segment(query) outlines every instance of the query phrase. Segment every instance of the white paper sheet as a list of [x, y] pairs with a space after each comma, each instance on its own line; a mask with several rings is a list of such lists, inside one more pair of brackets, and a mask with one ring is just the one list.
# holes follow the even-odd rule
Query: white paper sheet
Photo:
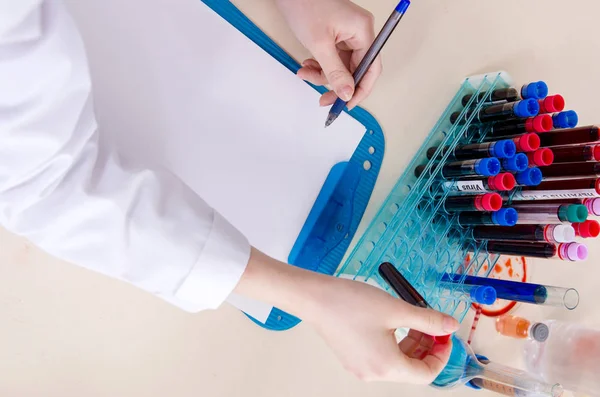
[[[364, 133], [364, 127], [344, 114], [327, 131], [323, 127], [328, 109], [318, 107], [318, 94], [198, 0], [127, 0], [80, 1], [72, 0], [67, 2], [84, 36], [93, 78], [96, 108], [103, 141], [117, 147], [127, 161], [163, 164], [173, 171], [247, 236], [253, 246], [285, 262], [330, 168], [336, 163], [349, 159]], [[261, 321], [265, 321], [271, 308], [259, 302], [233, 297], [232, 302]]]

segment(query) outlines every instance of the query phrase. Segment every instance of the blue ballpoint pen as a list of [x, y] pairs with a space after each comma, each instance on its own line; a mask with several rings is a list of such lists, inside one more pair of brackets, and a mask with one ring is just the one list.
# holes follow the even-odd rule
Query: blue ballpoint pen
[[[378, 35], [362, 60], [356, 69], [353, 75], [355, 86], [359, 86], [358, 85], [378, 55], [410, 5], [410, 0], [401, 0], [386, 22]], [[338, 98], [331, 108], [324, 127], [327, 127], [333, 123], [338, 117], [348, 103]]]

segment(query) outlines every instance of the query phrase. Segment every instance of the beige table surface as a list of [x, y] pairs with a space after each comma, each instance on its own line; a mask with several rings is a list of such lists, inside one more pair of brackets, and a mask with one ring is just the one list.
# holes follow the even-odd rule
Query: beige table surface
[[[301, 325], [289, 332], [275, 333], [260, 329], [231, 307], [195, 315], [187, 314], [127, 285], [50, 258], [25, 241], [0, 230], [0, 396], [299, 396], [405, 396], [443, 393], [427, 387], [361, 383], [343, 371], [325, 345], [309, 326]], [[600, 57], [597, 21], [600, 3], [593, 0], [509, 0], [503, 1], [463, 0], [414, 0], [409, 13], [383, 52], [385, 69], [373, 95], [364, 104], [380, 122], [386, 134], [386, 154], [380, 177], [361, 227], [362, 231], [458, 87], [463, 76], [504, 69], [519, 83], [542, 79], [548, 81], [552, 92], [561, 92], [567, 99], [568, 107], [578, 110], [583, 125], [600, 121], [596, 91], [600, 90], [600, 73], [596, 70]], [[569, 313], [556, 309], [520, 308], [520, 313], [538, 318], [562, 318], [600, 326], [600, 314], [593, 296], [597, 284], [600, 243], [590, 244], [591, 258], [584, 264], [538, 262], [533, 271], [534, 281], [578, 287], [583, 301], [578, 309]], [[306, 55], [273, 7], [272, 0], [236, 0], [236, 4], [281, 45], [299, 59]], [[474, 345], [483, 353], [501, 363], [521, 366], [520, 357], [510, 352], [522, 348], [518, 342], [495, 336], [492, 321], [483, 319]], [[358, 2], [373, 12], [379, 28], [396, 2], [392, 0], [362, 0]], [[459, 395], [476, 393], [462, 388], [452, 393]]]

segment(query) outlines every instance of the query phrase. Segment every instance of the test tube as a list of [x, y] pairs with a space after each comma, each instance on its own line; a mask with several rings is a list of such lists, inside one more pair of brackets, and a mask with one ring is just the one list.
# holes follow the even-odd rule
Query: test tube
[[574, 228], [574, 233], [578, 236], [584, 238], [597, 238], [600, 234], [600, 223], [595, 220], [587, 220], [580, 223], [572, 223], [572, 227]]
[[457, 284], [448, 282], [440, 282], [437, 286], [441, 289], [440, 298], [465, 301], [463, 300], [470, 300], [476, 303], [487, 305], [493, 304], [497, 298], [496, 292], [492, 287], [486, 286]]
[[563, 111], [565, 106], [565, 102], [564, 98], [560, 95], [552, 95], [545, 98], [537, 100], [539, 105], [541, 114], [559, 112]]
[[539, 284], [527, 283], [498, 279], [456, 274], [443, 274], [442, 281], [454, 282], [461, 283], [461, 279], [464, 284], [471, 285], [485, 285], [493, 287], [496, 291], [498, 299], [502, 299], [532, 304], [563, 307], [572, 310], [578, 306], [579, 300], [579, 295], [576, 289], [548, 286]]
[[[441, 174], [443, 177], [448, 178], [461, 177], [474, 175], [487, 176], [492, 176], [497, 175], [500, 171], [500, 163], [498, 159], [494, 157], [490, 157], [481, 159], [451, 162], [446, 164], [442, 167]], [[415, 168], [415, 174], [418, 178], [424, 171], [426, 166], [422, 165]]]
[[[515, 101], [519, 99], [519, 93], [516, 89], [511, 87], [512, 88], [501, 88], [493, 90], [489, 94], [490, 95], [486, 102], [506, 101], [510, 102]], [[473, 94], [468, 94], [462, 97], [461, 102], [463, 106], [466, 106], [473, 96]], [[484, 100], [489, 93], [486, 91], [478, 94], [477, 98], [477, 102], [480, 102]]]
[[563, 163], [551, 165], [544, 168], [543, 175], [544, 180], [566, 179], [582, 177], [582, 178], [589, 177], [587, 178], [600, 176], [600, 162], [579, 162], [577, 163]]
[[494, 123], [489, 130], [488, 135], [496, 137], [503, 137], [512, 136], [524, 133], [542, 132], [546, 132], [551, 130], [553, 126], [553, 120], [551, 115], [544, 114], [524, 119], [511, 119]]
[[[517, 152], [528, 152], [537, 150], [540, 146], [540, 139], [537, 133], [527, 133], [521, 135], [511, 136], [510, 138], [515, 144]], [[488, 135], [484, 139], [487, 141], [492, 141], [498, 137]]]
[[520, 191], [513, 194], [511, 198], [513, 201], [528, 200], [541, 200], [579, 198], [583, 199], [588, 198], [600, 197], [600, 178], [587, 179], [575, 179], [555, 181], [544, 181], [536, 186], [529, 186], [523, 187]]
[[547, 224], [566, 222], [574, 223], [579, 222], [583, 222], [587, 219], [588, 211], [584, 205], [578, 204], [547, 204], [543, 203], [537, 204], [522, 204], [515, 202], [511, 204], [514, 209], [516, 209], [519, 215], [518, 224]]
[[526, 339], [535, 340], [539, 342], [545, 342], [549, 335], [549, 329], [547, 325], [539, 322], [532, 322], [524, 318], [510, 315], [504, 315], [496, 319], [496, 331], [502, 335], [518, 339]]
[[445, 199], [443, 207], [446, 212], [473, 211], [492, 211], [490, 212], [498, 211], [502, 206], [502, 197], [497, 193], [484, 193], [486, 194], [471, 196], [456, 196], [448, 197]]
[[510, 158], [505, 158], [501, 160], [501, 164], [503, 169], [507, 171], [519, 172], [523, 171], [527, 169], [529, 165], [529, 161], [527, 155], [523, 153], [517, 153], [514, 157]]
[[[600, 215], [600, 198], [590, 198], [582, 199], [570, 198], [565, 199], [538, 200], [522, 200], [517, 202], [520, 204], [538, 204], [542, 203], [551, 204], [580, 204], [585, 205], [588, 210], [588, 215]], [[511, 200], [506, 200], [505, 199], [506, 203], [511, 203]]]
[[[477, 121], [484, 123], [486, 122], [499, 121], [514, 118], [526, 118], [536, 116], [539, 111], [539, 104], [535, 99], [531, 98], [518, 101], [498, 104], [493, 104], [484, 107], [479, 111], [475, 117]], [[451, 123], [455, 123], [458, 119], [461, 112], [454, 112], [450, 117]], [[465, 120], [473, 114], [474, 110], [467, 110]]]
[[555, 146], [579, 144], [592, 143], [600, 140], [600, 133], [597, 126], [592, 125], [590, 126], [585, 126], [568, 129], [562, 129], [546, 132], [539, 135], [542, 147], [548, 147]]
[[512, 386], [486, 379], [478, 378], [474, 378], [469, 382], [473, 385], [478, 388], [487, 390], [510, 397], [541, 397], [542, 395], [538, 393], [528, 391]]
[[553, 127], [557, 129], [564, 128], [573, 128], [577, 126], [578, 122], [578, 116], [576, 112], [572, 110], [567, 110], [569, 111], [565, 111], [558, 113], [552, 114], [552, 123]]
[[520, 92], [522, 98], [527, 98], [540, 99], [545, 98], [548, 94], [548, 88], [546, 83], [542, 81], [534, 82], [524, 84], [521, 88]]
[[[457, 146], [452, 152], [449, 157], [450, 159], [459, 160], [464, 160], [477, 159], [489, 157], [504, 158], [508, 158], [513, 157], [516, 153], [516, 144], [511, 140], [502, 140], [493, 142], [480, 143]], [[439, 147], [432, 147], [427, 150], [427, 158], [431, 160], [434, 156]], [[437, 157], [440, 158], [450, 150], [450, 146], [445, 146]]]
[[487, 240], [506, 241], [544, 242], [555, 243], [567, 243], [575, 241], [576, 236], [574, 227], [570, 225], [556, 224], [548, 225], [516, 225], [511, 227], [493, 226], [475, 226], [472, 230], [472, 236], [474, 240], [479, 241]]
[[[500, 174], [483, 179], [464, 179], [453, 181], [448, 181], [441, 184], [443, 190], [448, 191], [450, 195], [457, 194], [480, 193], [495, 191], [510, 191], [516, 186], [516, 178], [510, 173], [500, 173]], [[540, 182], [541, 180], [541, 171], [540, 173]]]
[[554, 163], [563, 163], [584, 162], [591, 161], [600, 162], [600, 145], [587, 145], [585, 146], [575, 146], [555, 147], [552, 149], [554, 154]]
[[563, 243], [556, 245], [551, 243], [541, 242], [508, 242], [489, 240], [485, 246], [486, 252], [496, 254], [522, 256], [527, 257], [548, 259], [553, 258], [568, 261], [582, 261], [586, 259], [588, 254], [587, 247], [582, 244], [574, 242], [570, 243]]
[[539, 168], [535, 167], [531, 167], [521, 172], [517, 172], [515, 175], [515, 179], [518, 184], [524, 186], [535, 186], [539, 185], [542, 181], [543, 175]]
[[[527, 153], [528, 158], [529, 162], [529, 166], [533, 166], [544, 167], [548, 166], [552, 164], [554, 160], [554, 155], [552, 149], [546, 148], [541, 148], [535, 151]], [[545, 176], [545, 171], [544, 174]]]
[[512, 208], [502, 208], [495, 212], [488, 213], [480, 212], [460, 212], [457, 218], [457, 223], [464, 227], [480, 225], [487, 225], [510, 226], [515, 225], [518, 219], [518, 214], [516, 210]]

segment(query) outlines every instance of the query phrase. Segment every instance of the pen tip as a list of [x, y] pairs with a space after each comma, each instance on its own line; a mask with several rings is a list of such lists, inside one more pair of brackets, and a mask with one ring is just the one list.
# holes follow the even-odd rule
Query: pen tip
[[327, 118], [326, 122], [325, 123], [325, 128], [329, 127], [337, 118], [338, 116], [339, 115], [330, 113]]
[[329, 127], [333, 122], [333, 120], [329, 120], [329, 118], [325, 123], [325, 128]]

